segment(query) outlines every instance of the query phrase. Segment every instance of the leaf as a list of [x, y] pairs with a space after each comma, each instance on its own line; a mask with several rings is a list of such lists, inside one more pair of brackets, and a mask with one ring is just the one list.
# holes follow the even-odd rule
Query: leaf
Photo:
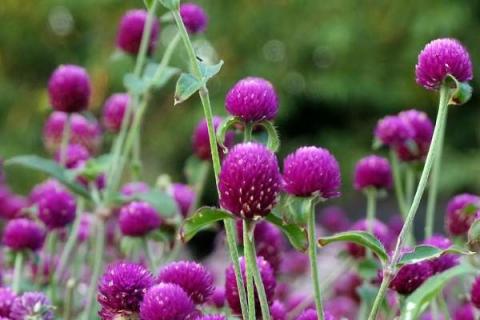
[[401, 314], [402, 315], [401, 320], [412, 320], [417, 319], [428, 306], [431, 301], [438, 295], [446, 284], [455, 277], [471, 273], [476, 273], [475, 269], [468, 265], [459, 265], [429, 278], [416, 290], [406, 299]]
[[294, 224], [289, 224], [285, 222], [280, 218], [271, 212], [270, 214], [266, 216], [266, 220], [280, 228], [280, 229], [288, 239], [294, 248], [300, 251], [305, 251], [308, 246], [307, 236], [305, 230]]
[[210, 79], [214, 77], [221, 69], [224, 63], [222, 59], [219, 63], [212, 65], [208, 65], [204, 63], [199, 63], [200, 67], [200, 69], [204, 83], [205, 83]]
[[143, 94], [146, 90], [147, 87], [145, 83], [141, 78], [136, 75], [132, 73], [129, 73], [124, 76], [123, 81], [124, 85], [128, 91], [135, 95], [139, 95]]
[[145, 68], [143, 79], [145, 83], [152, 87], [156, 88], [160, 88], [167, 84], [167, 83], [172, 77], [180, 72], [180, 69], [173, 67], [167, 66], [163, 66], [161, 71], [160, 69], [159, 71], [160, 65], [156, 63], [149, 63]]
[[277, 131], [275, 127], [271, 121], [263, 121], [258, 123], [258, 125], [262, 126], [266, 131], [268, 136], [267, 145], [267, 146], [272, 152], [276, 152], [279, 149], [280, 145], [280, 139]]
[[5, 166], [16, 165], [32, 169], [37, 171], [42, 172], [56, 179], [63, 184], [70, 190], [75, 193], [87, 199], [92, 198], [85, 188], [75, 181], [75, 175], [71, 172], [66, 169], [55, 162], [51, 160], [47, 159], [34, 155], [25, 155], [23, 156], [18, 156], [10, 159], [5, 162]]
[[185, 101], [201, 88], [203, 86], [203, 82], [191, 74], [187, 73], [182, 73], [179, 78], [176, 85], [175, 94], [175, 100], [174, 104], [176, 105]]
[[138, 193], [132, 196], [130, 199], [134, 199], [144, 201], [149, 203], [157, 209], [163, 218], [169, 219], [174, 218], [179, 215], [179, 210], [177, 205], [175, 201], [171, 196], [164, 192], [155, 189], [148, 192], [142, 193]]
[[415, 246], [414, 251], [404, 254], [396, 266], [401, 266], [403, 265], [417, 263], [426, 260], [437, 258], [445, 254], [450, 254], [471, 255], [475, 253], [473, 252], [467, 251], [457, 246], [453, 246], [446, 249], [441, 249], [433, 246], [425, 245], [420, 245], [416, 247]]
[[146, 8], [147, 8], [148, 11], [151, 8], [153, 4], [156, 0], [143, 0]]
[[89, 159], [85, 164], [82, 169], [78, 174], [85, 177], [89, 180], [92, 180], [96, 178], [101, 174], [107, 171], [109, 166], [111, 165], [111, 160], [112, 158], [110, 154], [106, 154], [98, 157]]
[[218, 208], [212, 207], [202, 207], [196, 211], [193, 215], [185, 220], [180, 230], [180, 236], [183, 241], [186, 242], [190, 240], [200, 231], [210, 226], [216, 222], [226, 219], [230, 219], [234, 217], [229, 213]]
[[220, 146], [225, 149], [226, 149], [224, 145], [225, 139], [227, 133], [230, 129], [236, 127], [234, 126], [238, 124], [243, 125], [243, 121], [236, 117], [234, 117], [230, 116], [232, 117], [227, 117], [220, 125], [217, 130], [217, 141]]
[[373, 251], [380, 259], [385, 264], [388, 260], [388, 256], [383, 245], [376, 237], [369, 233], [364, 231], [349, 231], [345, 232], [338, 233], [328, 237], [321, 237], [317, 240], [320, 247], [326, 246], [331, 243], [342, 242], [352, 242], [367, 248]]
[[142, 245], [142, 243], [141, 238], [137, 237], [135, 237], [123, 236], [120, 242], [120, 250], [123, 254], [123, 255], [127, 257], [131, 256], [132, 252], [139, 251]]

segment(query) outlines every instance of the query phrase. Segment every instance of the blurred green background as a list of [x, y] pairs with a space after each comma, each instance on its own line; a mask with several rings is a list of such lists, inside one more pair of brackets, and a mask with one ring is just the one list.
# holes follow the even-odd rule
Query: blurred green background
[[[351, 191], [351, 176], [355, 161], [371, 151], [372, 131], [378, 118], [413, 106], [435, 116], [437, 96], [416, 85], [414, 78], [414, 68], [418, 53], [428, 41], [440, 37], [456, 37], [469, 48], [474, 64], [479, 60], [480, 2], [464, 0], [403, 0], [387, 1], [329, 0], [323, 1], [307, 0], [198, 0], [210, 16], [207, 33], [196, 40], [196, 45], [211, 53], [215, 47], [217, 56], [225, 61], [222, 71], [209, 85], [215, 112], [222, 115], [225, 92], [239, 79], [251, 75], [265, 77], [275, 84], [281, 98], [281, 110], [277, 123], [282, 140], [280, 158], [300, 145], [311, 144], [327, 147], [336, 155], [341, 164], [344, 181], [342, 202], [353, 203], [362, 198]], [[50, 74], [58, 64], [73, 63], [86, 66], [94, 82], [94, 96], [91, 106], [92, 113], [99, 114], [105, 98], [113, 92], [123, 91], [121, 76], [132, 68], [132, 59], [115, 51], [115, 38], [118, 22], [125, 10], [144, 6], [142, 0], [22, 0], [2, 0], [0, 6], [0, 154], [4, 159], [18, 154], [35, 153], [44, 154], [41, 138], [41, 128], [50, 111], [45, 87]], [[177, 180], [183, 179], [182, 167], [191, 150], [190, 144], [193, 127], [203, 115], [198, 96], [177, 107], [173, 107], [174, 81], [154, 95], [146, 119], [143, 138], [143, 155], [150, 183], [159, 173], [169, 173]], [[478, 82], [474, 80], [474, 97], [467, 105], [451, 108], [448, 123], [446, 154], [441, 180], [441, 195], [445, 199], [457, 192], [480, 190], [479, 116]], [[15, 169], [8, 180], [16, 190], [26, 191], [38, 178], [29, 171]], [[156, 56], [161, 56], [172, 28], [164, 24]], [[179, 47], [172, 62], [176, 65], [184, 67], [183, 49]]]

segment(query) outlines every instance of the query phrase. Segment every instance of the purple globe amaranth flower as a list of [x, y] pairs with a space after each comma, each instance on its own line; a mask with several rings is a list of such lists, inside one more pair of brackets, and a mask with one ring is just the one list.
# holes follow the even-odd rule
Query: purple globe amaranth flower
[[22, 211], [29, 206], [27, 199], [22, 196], [15, 194], [10, 194], [2, 201], [0, 208], [0, 217], [9, 220], [18, 218], [22, 217], [23, 213]]
[[[458, 256], [452, 254], [445, 254], [429, 261], [432, 267], [434, 274], [442, 272], [453, 267], [459, 263], [458, 259], [459, 261]], [[451, 240], [443, 236], [439, 235], [434, 235], [424, 241], [423, 244], [433, 246], [443, 250], [450, 248], [452, 244]]]
[[309, 258], [305, 253], [294, 250], [290, 250], [282, 253], [283, 256], [280, 267], [280, 273], [293, 276], [297, 276], [306, 274], [309, 269]]
[[[106, 101], [104, 105], [102, 121], [105, 128], [109, 131], [113, 133], [117, 133], [120, 131], [130, 99], [128, 94], [124, 93], [117, 93], [110, 96]], [[132, 120], [130, 118], [129, 122]]]
[[419, 262], [405, 265], [400, 268], [391, 282], [389, 288], [394, 290], [400, 294], [404, 295], [408, 295], [415, 291], [419, 286], [423, 284], [425, 280], [432, 276], [434, 272], [432, 267], [429, 261], [423, 261]]
[[391, 168], [389, 163], [387, 159], [374, 155], [370, 155], [359, 160], [356, 165], [354, 175], [354, 186], [356, 190], [364, 190], [368, 188], [381, 189], [390, 189], [393, 181]]
[[472, 67], [472, 63], [468, 52], [458, 40], [447, 38], [433, 40], [428, 43], [418, 56], [418, 61], [415, 68], [416, 76], [416, 82], [420, 85], [429, 90], [438, 90], [445, 79], [447, 75], [451, 75], [460, 82], [464, 82], [472, 80], [473, 76]]
[[403, 161], [415, 161], [424, 160], [427, 156], [433, 134], [433, 124], [426, 113], [413, 109], [405, 111], [399, 113], [398, 117], [412, 129], [413, 134], [411, 139], [402, 144], [395, 145], [395, 150], [399, 158]]
[[334, 291], [335, 295], [340, 296], [346, 296], [356, 301], [360, 301], [360, 297], [358, 294], [357, 289], [362, 285], [363, 279], [354, 271], [345, 273], [339, 277], [338, 277], [333, 286]]
[[332, 233], [342, 232], [347, 230], [351, 226], [351, 222], [347, 217], [345, 212], [342, 208], [335, 206], [331, 206], [324, 208], [321, 212], [319, 216], [319, 221], [322, 226], [328, 231]]
[[296, 196], [305, 197], [310, 196], [316, 192], [324, 199], [335, 197], [340, 195], [339, 189], [341, 184], [341, 179], [339, 165], [335, 158], [328, 150], [317, 147], [309, 146], [300, 148], [286, 157], [284, 161], [284, 168], [283, 173], [284, 183], [284, 187], [287, 192]]
[[409, 126], [397, 116], [386, 116], [378, 121], [377, 125], [374, 131], [374, 137], [383, 144], [389, 146], [394, 146], [405, 143], [408, 139], [412, 138], [413, 134], [412, 128]]
[[183, 22], [188, 32], [192, 34], [203, 32], [206, 28], [208, 23], [208, 19], [207, 15], [202, 7], [194, 3], [185, 3], [181, 5], [179, 11]]
[[119, 222], [120, 229], [123, 235], [134, 237], [141, 237], [160, 227], [162, 223], [162, 219], [156, 209], [146, 202], [140, 201], [134, 201], [122, 207], [120, 211]]
[[44, 193], [38, 201], [38, 216], [40, 219], [48, 228], [53, 229], [61, 228], [65, 227], [74, 221], [76, 213], [76, 204], [75, 197], [69, 192], [61, 188], [56, 188]]
[[84, 68], [74, 65], [61, 65], [51, 74], [48, 85], [48, 90], [51, 106], [57, 111], [61, 111], [69, 113], [84, 111], [88, 106], [91, 93], [91, 88], [90, 77]]
[[150, 288], [145, 295], [140, 307], [140, 318], [143, 320], [188, 320], [196, 314], [195, 305], [185, 291], [180, 286], [169, 283], [161, 283]]
[[[210, 142], [208, 132], [208, 128], [206, 119], [202, 119], [197, 125], [192, 138], [192, 144], [194, 152], [200, 160], [211, 160], [211, 153]], [[226, 135], [223, 144], [228, 150], [233, 146], [234, 142], [234, 132], [229, 131]], [[214, 116], [212, 120], [215, 131], [217, 131], [223, 120], [222, 117]], [[224, 150], [218, 145], [219, 154], [223, 158], [224, 154]]]
[[13, 320], [38, 319], [39, 320], [54, 320], [53, 308], [52, 304], [49, 299], [46, 295], [40, 292], [26, 292], [21, 296], [16, 298], [11, 308], [10, 318]]
[[272, 320], [286, 320], [287, 312], [285, 306], [279, 301], [277, 300], [276, 299], [270, 307], [270, 312]]
[[130, 182], [123, 185], [120, 191], [121, 194], [126, 197], [131, 197], [137, 195], [135, 194], [147, 193], [150, 191], [150, 187], [144, 182], [139, 181], [137, 182]]
[[277, 116], [279, 104], [277, 94], [272, 84], [268, 81], [262, 78], [254, 77], [247, 77], [237, 82], [228, 92], [225, 101], [225, 105], [228, 112], [232, 115], [240, 118], [246, 122], [253, 122], [265, 120], [272, 120]]
[[223, 308], [225, 304], [225, 288], [220, 287], [216, 287], [213, 292], [208, 302], [209, 302], [209, 304], [219, 309]]
[[[306, 310], [295, 319], [297, 320], [317, 320], [318, 318], [317, 312], [313, 309], [308, 309]], [[330, 313], [326, 312], [324, 312], [324, 319], [327, 320], [335, 320], [335, 319]]]
[[[65, 167], [69, 169], [74, 169], [84, 165], [86, 161], [90, 158], [90, 154], [87, 149], [83, 146], [79, 144], [68, 144], [65, 155]], [[55, 160], [60, 164], [63, 150], [58, 150], [55, 154]]]
[[16, 294], [9, 288], [5, 287], [0, 287], [0, 316], [2, 317], [6, 317], [10, 316], [11, 308], [16, 298]]
[[170, 283], [178, 285], [186, 292], [195, 304], [203, 304], [212, 294], [214, 289], [213, 282], [213, 275], [203, 266], [195, 262], [185, 261], [181, 261], [177, 262], [173, 262], [165, 266], [161, 269], [157, 278], [157, 283]]
[[196, 198], [196, 194], [194, 190], [189, 186], [185, 184], [179, 183], [174, 183], [171, 187], [171, 193], [179, 208], [181, 213], [184, 218], [188, 215]]
[[141, 303], [147, 290], [154, 285], [154, 279], [152, 274], [143, 265], [127, 262], [121, 262], [109, 265], [99, 282], [97, 299], [102, 308], [104, 315], [109, 314], [128, 314], [129, 312], [133, 314], [138, 314]]
[[472, 285], [470, 295], [472, 304], [478, 309], [480, 309], [480, 277], [476, 277]]
[[31, 220], [24, 218], [20, 218], [18, 219], [14, 219], [9, 221], [5, 227], [3, 234], [3, 244], [11, 249], [17, 251], [30, 249], [28, 250], [36, 251], [40, 249], [43, 245], [46, 235], [44, 228], [35, 222]]
[[[137, 9], [135, 10], [130, 10], [125, 13], [121, 20], [118, 30], [116, 43], [117, 47], [129, 54], [137, 55], [139, 51], [145, 24], [149, 13], [145, 10]], [[151, 54], [155, 49], [157, 42], [160, 29], [160, 25], [157, 19], [154, 18], [149, 41], [148, 48], [148, 53]]]
[[64, 112], [54, 111], [46, 121], [43, 128], [43, 141], [46, 148], [49, 152], [54, 153], [59, 149], [68, 117], [70, 117], [70, 134], [69, 143], [74, 144], [79, 144], [87, 148], [89, 152], [96, 153], [101, 145], [102, 139], [102, 132], [99, 125], [95, 119], [89, 119], [80, 114], [75, 113], [70, 115]]
[[28, 197], [29, 201], [32, 205], [37, 203], [43, 198], [50, 193], [59, 190], [63, 190], [65, 189], [61, 183], [54, 179], [48, 179], [41, 183], [34, 186], [30, 193]]
[[[241, 307], [238, 294], [238, 290], [235, 273], [232, 264], [226, 269], [225, 293], [228, 304], [233, 312], [236, 314], [241, 314]], [[265, 289], [265, 293], [270, 306], [273, 302], [276, 285], [276, 281], [273, 270], [267, 261], [262, 257], [257, 257], [257, 264]], [[239, 259], [244, 286], [246, 282], [245, 274], [246, 268], [244, 256]], [[258, 296], [255, 289], [255, 309], [259, 312], [260, 306]]]
[[254, 219], [265, 216], [270, 212], [277, 201], [281, 185], [281, 177], [276, 156], [262, 144], [249, 142], [236, 145], [227, 155], [223, 161], [219, 178], [220, 202], [221, 206], [230, 211], [235, 215], [244, 219]]
[[474, 221], [480, 214], [480, 197], [472, 194], [465, 193], [454, 196], [449, 202], [448, 201], [445, 219], [445, 227], [448, 233], [455, 236], [463, 235], [467, 233], [471, 225]]
[[330, 299], [326, 301], [325, 306], [325, 312], [331, 315], [333, 319], [354, 319], [358, 314], [358, 304], [355, 300], [350, 297], [344, 296], [338, 296]]
[[453, 320], [475, 320], [475, 312], [473, 307], [471, 303], [467, 302], [466, 302], [456, 308], [453, 315]]
[[227, 320], [226, 316], [222, 315], [216, 315], [210, 314], [212, 315], [206, 315], [195, 318], [195, 320]]
[[[373, 222], [373, 235], [388, 249], [390, 245], [391, 239], [389, 232], [390, 232], [387, 226], [376, 218]], [[347, 243], [347, 250], [352, 256], [356, 258], [360, 258], [364, 257], [366, 252], [365, 248], [361, 246], [354, 243]], [[363, 231], [367, 231], [368, 221], [363, 219], [356, 222], [351, 228], [351, 230]]]

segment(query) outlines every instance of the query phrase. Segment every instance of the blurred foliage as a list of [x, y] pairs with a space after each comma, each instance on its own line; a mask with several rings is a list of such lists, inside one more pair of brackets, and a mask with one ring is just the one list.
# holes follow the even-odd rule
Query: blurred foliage
[[[198, 47], [211, 54], [214, 47], [218, 57], [226, 61], [222, 71], [210, 84], [212, 102], [217, 113], [222, 114], [225, 93], [238, 79], [250, 75], [264, 76], [275, 84], [281, 97], [281, 110], [277, 123], [282, 139], [280, 158], [302, 144], [320, 145], [331, 149], [341, 163], [344, 179], [344, 194], [352, 200], [351, 175], [355, 161], [371, 151], [372, 131], [378, 118], [411, 107], [420, 108], [435, 117], [437, 96], [416, 85], [414, 78], [414, 68], [418, 53], [428, 41], [440, 37], [456, 37], [470, 49], [474, 63], [478, 60], [480, 23], [480, 2], [463, 0], [408, 0], [380, 1], [332, 0], [328, 1], [302, 0], [236, 0], [227, 1], [199, 0], [210, 15], [208, 32], [195, 41]], [[0, 14], [0, 155], [6, 158], [19, 154], [35, 153], [44, 154], [40, 133], [45, 119], [50, 112], [46, 91], [48, 77], [57, 64], [68, 63], [85, 65], [94, 80], [94, 96], [91, 106], [92, 113], [100, 114], [103, 102], [109, 94], [123, 90], [122, 75], [132, 68], [133, 59], [115, 51], [115, 37], [118, 21], [125, 10], [143, 6], [142, 0], [47, 0], [35, 1], [1, 0]], [[142, 152], [150, 182], [160, 173], [169, 172], [176, 179], [183, 179], [182, 167], [191, 150], [190, 143], [193, 128], [203, 114], [198, 97], [173, 108], [174, 83], [172, 83], [152, 98], [144, 129]], [[441, 184], [443, 196], [449, 196], [454, 192], [480, 190], [478, 111], [478, 81], [473, 81], [474, 97], [467, 105], [450, 109], [446, 153]], [[10, 183], [19, 190], [24, 190], [39, 179], [30, 172], [16, 171], [9, 175]], [[164, 24], [156, 56], [160, 57], [173, 30]], [[173, 63], [184, 67], [183, 50], [177, 50]]]

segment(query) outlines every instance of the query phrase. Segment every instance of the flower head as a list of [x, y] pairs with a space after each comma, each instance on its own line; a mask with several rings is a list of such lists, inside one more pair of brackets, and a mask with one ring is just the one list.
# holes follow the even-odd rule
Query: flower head
[[144, 267], [138, 264], [127, 262], [120, 262], [108, 266], [99, 283], [97, 299], [102, 308], [103, 313], [119, 314], [129, 312], [134, 313], [138, 313], [140, 309], [140, 305], [147, 291], [154, 283], [153, 275]]
[[[431, 265], [434, 273], [439, 273], [444, 271], [453, 267], [459, 263], [457, 255], [451, 254], [446, 254], [436, 258], [429, 261]], [[443, 236], [439, 235], [434, 235], [424, 241], [423, 244], [433, 246], [443, 250], [450, 248], [452, 244], [451, 240]]]
[[328, 231], [332, 233], [342, 232], [347, 230], [350, 227], [351, 223], [347, 217], [345, 212], [342, 208], [335, 206], [330, 206], [325, 208], [321, 211], [319, 219], [320, 219], [320, 224]]
[[[118, 30], [116, 43], [118, 48], [132, 55], [137, 55], [139, 51], [145, 24], [147, 19], [148, 13], [146, 10], [136, 9], [138, 10], [130, 10], [125, 13], [121, 20]], [[148, 53], [152, 53], [155, 49], [160, 29], [160, 25], [158, 21], [154, 19], [151, 31], [148, 47]]]
[[402, 266], [397, 272], [390, 284], [389, 287], [394, 290], [400, 294], [407, 295], [411, 294], [414, 291], [426, 280], [433, 275], [433, 270], [431, 264], [427, 261], [423, 261], [417, 263], [409, 264]]
[[[318, 318], [317, 312], [313, 309], [308, 309], [306, 310], [295, 319], [297, 320], [317, 320]], [[329, 313], [325, 312], [324, 315], [324, 319], [327, 320], [334, 320], [334, 317]]]
[[409, 139], [413, 136], [412, 130], [400, 117], [396, 116], [386, 116], [378, 121], [377, 125], [374, 132], [375, 137], [383, 144], [389, 146], [394, 146], [405, 143]]
[[156, 209], [146, 202], [140, 201], [134, 201], [122, 207], [120, 211], [119, 223], [122, 234], [127, 236], [138, 237], [144, 236], [150, 232], [160, 227], [162, 221], [159, 214]]
[[3, 244], [13, 250], [23, 250], [28, 249], [34, 251], [36, 251], [42, 247], [45, 239], [46, 234], [44, 228], [35, 222], [31, 220], [23, 218], [15, 219], [9, 221], [6, 226], [4, 230], [3, 237]]
[[11, 308], [10, 318], [13, 320], [38, 319], [39, 320], [54, 320], [54, 315], [51, 309], [53, 309], [52, 304], [46, 295], [40, 292], [26, 292], [21, 296], [16, 298]]
[[358, 307], [358, 303], [352, 297], [344, 296], [337, 296], [329, 299], [325, 304], [325, 312], [331, 315], [332, 319], [355, 319], [359, 312]]
[[68, 191], [62, 188], [52, 188], [52, 189], [44, 193], [38, 201], [38, 215], [41, 221], [50, 229], [62, 228], [72, 223], [75, 218], [76, 212], [76, 204], [75, 197]]
[[277, 300], [276, 299], [270, 307], [270, 312], [272, 320], [286, 320], [287, 313], [286, 310], [285, 306], [279, 301]]
[[399, 113], [398, 117], [412, 129], [412, 138], [405, 142], [406, 143], [396, 145], [395, 148], [397, 154], [400, 159], [404, 161], [414, 161], [423, 160], [427, 156], [433, 133], [433, 125], [427, 114], [417, 110], [412, 109], [405, 111]]
[[363, 190], [367, 188], [383, 189], [387, 189], [391, 188], [393, 178], [390, 165], [387, 159], [374, 155], [370, 155], [358, 161], [355, 168], [354, 179], [354, 185], [355, 189], [359, 190]]
[[340, 169], [338, 163], [333, 155], [327, 150], [322, 148], [310, 146], [311, 147], [301, 147], [286, 157], [284, 161], [284, 167], [283, 174], [285, 190], [289, 193], [298, 196], [309, 196], [318, 192], [321, 197], [326, 199], [338, 196], [340, 194], [339, 190], [341, 183]]
[[130, 99], [128, 94], [124, 93], [117, 93], [110, 96], [106, 101], [104, 105], [103, 112], [103, 116], [102, 121], [105, 128], [109, 131], [113, 133], [117, 133], [120, 131]]
[[216, 315], [213, 314], [209, 315], [205, 315], [197, 318], [194, 320], [227, 320], [227, 318], [223, 315]]
[[225, 304], [225, 288], [220, 287], [216, 287], [213, 292], [209, 300], [209, 304], [219, 309], [223, 308]]
[[264, 216], [269, 213], [276, 203], [280, 191], [281, 181], [281, 177], [276, 156], [264, 146], [258, 143], [244, 143], [235, 146], [227, 155], [223, 161], [219, 179], [220, 201], [221, 206], [232, 212], [236, 216], [246, 219], [251, 219]]
[[471, 303], [467, 302], [466, 302], [457, 307], [454, 312], [453, 319], [454, 320], [474, 320], [475, 318], [475, 312], [473, 307]]
[[3, 317], [8, 317], [10, 314], [12, 305], [16, 298], [16, 296], [14, 292], [9, 288], [5, 287], [0, 287], [0, 316]]
[[464, 193], [457, 195], [451, 199], [448, 203], [446, 212], [445, 223], [446, 230], [451, 234], [456, 236], [466, 234], [474, 220], [477, 218], [480, 213], [480, 197], [476, 195]]
[[185, 261], [181, 261], [177, 262], [173, 262], [163, 267], [160, 271], [157, 279], [157, 283], [163, 282], [164, 283], [170, 283], [178, 285], [186, 292], [195, 304], [203, 304], [212, 294], [214, 289], [213, 282], [213, 275], [203, 266], [195, 262]]
[[29, 195], [29, 202], [33, 204], [38, 202], [48, 194], [57, 190], [63, 190], [64, 188], [57, 180], [53, 179], [48, 179], [41, 183], [34, 186]]
[[190, 211], [195, 200], [196, 195], [194, 190], [189, 186], [185, 184], [179, 183], [174, 183], [171, 188], [171, 192], [178, 206], [183, 217], [187, 217], [187, 216]]
[[[206, 119], [202, 119], [197, 125], [192, 138], [192, 143], [193, 149], [198, 158], [202, 160], [211, 160], [211, 152], [209, 136], [208, 132], [208, 128]], [[227, 132], [223, 143], [226, 148], [229, 149], [233, 146], [234, 142], [234, 132]], [[212, 118], [215, 131], [217, 131], [223, 120], [221, 117], [215, 116]], [[222, 158], [224, 155], [224, 149], [218, 146], [219, 153]]]
[[181, 5], [179, 11], [180, 11], [180, 15], [185, 26], [189, 33], [193, 34], [203, 32], [206, 28], [208, 23], [208, 19], [207, 15], [201, 6], [194, 3], [185, 3]]
[[[65, 167], [69, 169], [74, 169], [84, 165], [86, 161], [90, 158], [90, 154], [87, 149], [83, 146], [79, 144], [68, 144], [66, 151], [65, 163]], [[59, 163], [61, 162], [62, 150], [57, 150], [55, 156], [55, 160]]]
[[51, 105], [55, 110], [70, 113], [84, 111], [88, 106], [91, 93], [91, 88], [90, 77], [84, 68], [74, 65], [61, 65], [53, 72], [49, 80], [48, 87], [48, 91]]
[[137, 182], [130, 182], [123, 185], [120, 191], [123, 196], [127, 197], [131, 197], [136, 195], [137, 194], [146, 193], [150, 191], [150, 187], [144, 182], [139, 181]]
[[272, 84], [268, 81], [264, 79], [256, 77], [248, 77], [241, 80], [234, 85], [227, 94], [225, 102], [226, 108], [229, 113], [234, 116], [239, 117], [246, 122], [253, 122], [265, 120], [273, 120], [276, 116], [278, 112], [278, 99], [277, 94]]
[[460, 82], [470, 81], [473, 77], [472, 70], [472, 63], [468, 52], [458, 40], [447, 38], [433, 40], [428, 43], [418, 56], [418, 61], [415, 68], [416, 76], [416, 80], [418, 84], [429, 90], [438, 90], [447, 75], [451, 75]]
[[161, 283], [150, 288], [145, 295], [140, 307], [140, 318], [143, 320], [185, 320], [196, 313], [194, 304], [188, 295], [180, 286], [169, 283]]
[[15, 194], [10, 193], [3, 198], [0, 204], [0, 217], [9, 220], [22, 217], [22, 210], [28, 207], [28, 201], [22, 196]]
[[476, 277], [472, 285], [470, 295], [472, 304], [478, 309], [480, 309], [480, 277]]

